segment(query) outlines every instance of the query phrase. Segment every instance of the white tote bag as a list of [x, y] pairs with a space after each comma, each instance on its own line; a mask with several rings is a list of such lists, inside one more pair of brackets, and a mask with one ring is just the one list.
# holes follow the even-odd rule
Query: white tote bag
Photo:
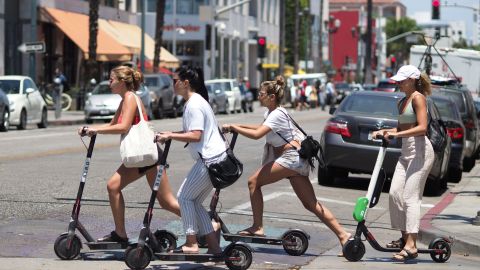
[[154, 132], [150, 127], [148, 123], [144, 118], [140, 108], [138, 97], [134, 95], [136, 101], [140, 119], [139, 123], [135, 125], [132, 125], [128, 133], [121, 135], [120, 152], [123, 165], [128, 168], [135, 167], [143, 167], [152, 165], [156, 163], [158, 159], [158, 152], [156, 143], [154, 143]]

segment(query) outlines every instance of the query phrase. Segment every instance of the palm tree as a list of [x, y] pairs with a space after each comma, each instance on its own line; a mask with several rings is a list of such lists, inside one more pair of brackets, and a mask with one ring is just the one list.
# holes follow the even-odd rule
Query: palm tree
[[98, 24], [98, 20], [99, 0], [89, 0], [89, 37], [88, 54], [89, 56], [87, 62], [87, 77], [85, 78], [88, 82], [91, 78], [96, 78], [97, 73], [97, 69], [96, 65], [97, 63], [96, 58], [97, 54], [96, 49], [97, 51], [97, 46]]
[[163, 28], [164, 24], [165, 4], [165, 0], [157, 0], [156, 17], [155, 43], [154, 52], [153, 66], [153, 70], [155, 73], [159, 71], [158, 70], [160, 62], [160, 55], [162, 44]]

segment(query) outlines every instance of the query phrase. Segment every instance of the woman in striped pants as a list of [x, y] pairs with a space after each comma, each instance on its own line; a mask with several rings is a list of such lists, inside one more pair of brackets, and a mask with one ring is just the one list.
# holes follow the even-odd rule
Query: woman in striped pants
[[183, 132], [162, 132], [157, 135], [157, 141], [164, 142], [170, 139], [188, 143], [188, 148], [195, 163], [182, 184], [177, 196], [180, 206], [183, 225], [186, 236], [186, 244], [172, 251], [176, 253], [198, 253], [197, 235], [204, 235], [209, 248], [208, 253], [217, 254], [221, 253], [218, 238], [215, 233], [209, 214], [202, 204], [213, 188], [206, 165], [223, 160], [226, 156], [226, 146], [219, 132], [217, 122], [208, 101], [208, 93], [204, 83], [202, 70], [198, 68], [184, 67], [178, 69], [174, 76], [174, 86], [176, 94], [180, 95], [186, 100], [183, 117]]

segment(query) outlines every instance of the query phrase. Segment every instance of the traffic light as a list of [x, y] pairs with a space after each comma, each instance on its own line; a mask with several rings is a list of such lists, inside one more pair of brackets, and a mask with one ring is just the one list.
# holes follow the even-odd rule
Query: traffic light
[[257, 39], [257, 54], [258, 58], [265, 58], [266, 56], [266, 37], [264, 36], [258, 36]]
[[390, 62], [391, 65], [390, 65], [393, 71], [394, 70], [396, 69], [396, 58], [395, 56], [391, 56], [390, 60], [391, 64]]
[[436, 19], [436, 20], [440, 19], [440, 0], [432, 0], [432, 19]]

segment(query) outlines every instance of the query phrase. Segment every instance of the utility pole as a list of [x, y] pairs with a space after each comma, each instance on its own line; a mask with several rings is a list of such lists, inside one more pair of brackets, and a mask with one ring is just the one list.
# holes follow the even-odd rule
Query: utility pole
[[318, 39], [319, 37], [318, 46], [319, 59], [318, 64], [318, 72], [321, 72], [323, 64], [323, 8], [324, 0], [320, 0], [320, 7], [319, 22], [319, 26]]
[[[31, 41], [36, 43], [37, 39], [37, 0], [32, 0], [31, 3]], [[30, 53], [29, 56], [29, 74], [32, 79], [32, 80], [36, 81], [36, 57], [35, 53]]]
[[282, 77], [284, 73], [285, 57], [284, 53], [285, 45], [285, 8], [286, 0], [281, 0], [279, 1], [280, 9], [280, 31], [279, 52], [279, 70], [281, 76], [282, 74]]
[[146, 4], [146, 0], [141, 0], [141, 41], [140, 64], [140, 69], [143, 74], [145, 71], [145, 22]]
[[294, 39], [294, 44], [293, 48], [294, 52], [294, 72], [295, 74], [298, 73], [299, 49], [299, 23], [300, 19], [298, 15], [299, 11], [299, 0], [295, 0], [295, 20]]
[[372, 69], [371, 65], [372, 47], [372, 0], [368, 0], [367, 3], [367, 28], [365, 44], [366, 45], [365, 62], [365, 74], [364, 83], [372, 84]]

